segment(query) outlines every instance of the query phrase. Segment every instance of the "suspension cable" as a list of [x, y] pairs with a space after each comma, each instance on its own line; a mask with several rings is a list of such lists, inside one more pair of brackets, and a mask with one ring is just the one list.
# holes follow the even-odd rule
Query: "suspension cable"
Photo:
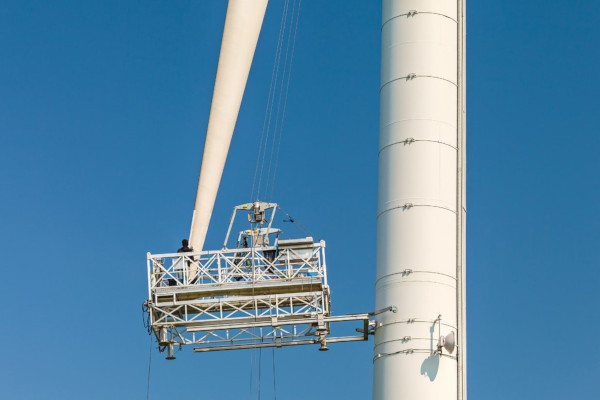
[[279, 155], [284, 127], [291, 76], [302, 0], [294, 0], [290, 8], [289, 0], [285, 0], [280, 26], [275, 58], [272, 73], [260, 142], [259, 143], [251, 193], [251, 201], [260, 200], [261, 194], [267, 202], [272, 198], [274, 190], [279, 160]]
[[285, 25], [287, 18], [287, 12], [289, 5], [289, 0], [286, 0], [284, 4], [283, 14], [281, 20], [276, 52], [274, 61], [265, 113], [257, 157], [254, 175], [251, 196], [251, 200], [254, 199], [254, 193], [259, 167], [260, 165], [260, 174], [258, 179], [257, 192], [257, 200], [260, 195], [260, 189], [264, 165], [264, 153], [266, 153], [266, 147], [268, 143], [268, 139], [273, 108], [273, 102], [275, 97], [277, 80], [279, 72], [282, 45], [285, 31]]
[[[277, 94], [277, 109], [275, 115], [274, 127], [273, 132], [273, 143], [270, 147], [270, 154], [268, 167], [266, 177], [265, 186], [265, 196], [268, 190], [274, 149], [275, 147], [274, 143], [279, 132], [279, 124], [281, 117], [281, 111], [282, 97], [287, 76], [286, 71], [287, 73], [288, 56], [290, 47], [291, 31], [287, 34], [287, 40], [285, 48], [285, 54], [283, 67], [283, 71], [281, 77], [281, 81], [279, 84], [279, 90]], [[290, 31], [293, 22], [294, 16], [294, 9], [292, 9], [290, 25]], [[292, 7], [295, 8], [295, 3], [293, 3]]]
[[312, 237], [318, 240], [319, 239], [314, 237], [316, 236], [310, 230], [300, 223], [288, 213], [283, 209], [279, 206], [278, 205], [278, 209], [284, 213], [288, 218], [287, 220], [284, 220], [284, 222], [289, 222], [294, 224], [298, 226], [299, 229], [303, 231], [304, 234], [307, 234]]
[[149, 359], [148, 365], [147, 382], [147, 387], [146, 400], [150, 399], [149, 398], [150, 387], [151, 377], [151, 372], [152, 354], [153, 334], [148, 337], [150, 338]]
[[249, 391], [248, 400], [252, 400], [253, 377], [254, 365], [253, 358], [254, 360], [254, 349], [251, 349], [249, 353], [250, 355], [250, 374], [249, 387]]
[[261, 373], [262, 353], [262, 348], [259, 348], [259, 352], [258, 371], [258, 375], [257, 400], [260, 400], [261, 382]]
[[276, 349], [272, 348], [272, 362], [273, 366], [272, 370], [273, 376], [273, 392], [274, 400], [276, 400], [276, 392], [277, 394], [276, 385], [276, 371], [275, 354], [275, 350]]
[[[281, 113], [281, 121], [279, 125], [279, 130], [275, 132], [277, 139], [277, 143], [275, 146], [275, 137], [271, 151], [271, 155], [269, 163], [269, 176], [271, 172], [271, 165], [273, 158], [273, 150], [275, 150], [275, 159], [274, 168], [270, 184], [270, 192], [268, 198], [270, 202], [272, 199], [275, 186], [276, 175], [278, 167], [279, 154], [285, 119], [287, 106], [287, 102], [291, 77], [295, 48], [302, 0], [299, 0], [297, 8], [295, 3], [293, 4], [292, 15], [290, 23], [290, 31], [288, 38], [284, 68], [284, 76], [282, 79], [282, 89], [284, 85], [284, 78], [285, 76], [285, 91], [283, 97], [283, 105]], [[290, 39], [291, 41], [291, 52], [288, 59], [288, 53], [290, 50]], [[292, 38], [292, 25], [294, 25], [293, 32], [293, 41]], [[287, 69], [287, 76], [286, 73], [286, 67]]]

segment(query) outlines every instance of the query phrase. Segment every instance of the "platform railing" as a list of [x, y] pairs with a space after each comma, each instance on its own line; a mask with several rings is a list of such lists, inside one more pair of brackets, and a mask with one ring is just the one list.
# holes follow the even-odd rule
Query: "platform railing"
[[321, 241], [310, 246], [296, 247], [272, 247], [224, 249], [216, 251], [158, 254], [147, 254], [148, 272], [149, 296], [153, 291], [165, 288], [189, 288], [198, 285], [240, 285], [251, 283], [269, 282], [275, 279], [290, 281], [299, 279], [314, 278], [321, 280], [323, 284], [327, 286], [327, 279], [325, 257], [325, 243]]
[[[327, 343], [367, 340], [377, 324], [369, 318], [386, 311], [396, 312], [394, 306], [371, 313], [351, 314], [336, 316], [332, 315], [325, 257], [325, 241], [314, 243], [310, 237], [297, 240], [282, 240], [279, 245], [256, 248], [241, 248], [199, 252], [158, 254], [147, 254], [148, 300], [143, 304], [148, 315], [149, 330], [155, 335], [160, 346], [168, 349], [167, 358], [173, 359], [175, 346], [194, 345], [195, 352], [317, 344], [320, 350], [327, 350]], [[331, 327], [334, 323], [338, 327], [332, 337]]]

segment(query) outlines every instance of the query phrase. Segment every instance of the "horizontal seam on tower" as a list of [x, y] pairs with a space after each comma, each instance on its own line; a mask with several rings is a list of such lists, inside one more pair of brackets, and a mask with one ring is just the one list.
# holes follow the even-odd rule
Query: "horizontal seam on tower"
[[409, 142], [408, 143], [408, 138], [404, 140], [395, 142], [388, 144], [383, 147], [378, 151], [378, 155], [380, 155], [382, 151], [388, 148], [389, 147], [400, 144], [404, 144], [406, 145], [411, 144], [417, 142], [428, 142], [441, 144], [450, 147], [455, 150], [457, 150], [457, 148], [451, 144], [440, 141], [431, 140], [423, 139], [414, 139]]
[[454, 215], [457, 212], [447, 207], [440, 206], [436, 205], [426, 204], [412, 204], [411, 202], [410, 206], [404, 205], [399, 205], [382, 211], [377, 214], [377, 219], [383, 214], [393, 210], [395, 209], [402, 208], [409, 209], [415, 207], [430, 207], [444, 209], [453, 213]]
[[441, 13], [425, 11], [418, 11], [414, 13], [409, 12], [404, 14], [397, 15], [389, 19], [382, 23], [381, 30], [383, 30], [384, 26], [389, 22], [397, 18], [406, 16], [407, 17], [413, 17], [416, 15], [421, 14], [425, 14], [436, 15], [444, 17], [458, 24], [457, 20], [447, 15]]
[[[413, 318], [405, 320], [391, 322], [384, 324], [382, 323], [381, 325], [377, 326], [376, 325], [376, 329], [387, 326], [391, 325], [402, 324], [425, 323], [430, 324], [437, 324], [439, 320], [427, 320], [411, 319]], [[456, 329], [456, 326], [442, 322], [441, 323], [442, 326], [454, 329]], [[378, 344], [374, 345], [377, 346]]]
[[377, 279], [375, 284], [377, 287], [377, 285], [380, 280], [393, 275], [406, 274], [406, 277], [407, 276], [413, 273], [427, 273], [436, 274], [440, 275], [445, 276], [455, 281], [456, 281], [456, 278], [450, 275], [438, 272], [432, 271], [415, 270], [411, 270], [410, 274], [405, 272], [405, 271], [398, 272], [390, 274], [387, 274]]
[[[404, 350], [401, 350], [396, 352], [386, 353], [378, 353], [373, 359], [373, 363], [379, 359], [384, 357], [401, 354], [411, 354], [415, 353], [428, 354], [433, 354], [435, 353], [431, 350], [425, 349], [408, 349]], [[438, 355], [441, 357], [446, 357], [455, 360], [457, 360], [457, 358], [458, 357], [443, 353]]]
[[403, 79], [407, 81], [412, 80], [416, 78], [430, 78], [442, 80], [447, 82], [451, 84], [456, 87], [458, 87], [458, 85], [454, 82], [448, 79], [442, 77], [430, 75], [423, 75], [411, 74], [406, 76], [395, 78], [387, 82], [379, 88], [381, 93], [382, 89], [391, 83]]
[[[412, 283], [429, 283], [441, 285], [456, 289], [456, 285], [450, 285], [450, 284], [437, 281], [425, 280], [410, 280], [412, 281], [398, 282], [395, 283], [399, 283], [403, 284]], [[392, 283], [384, 285], [384, 286], [391, 285], [391, 284]]]
[[[390, 343], [399, 342], [397, 341], [407, 343], [410, 341], [421, 340], [425, 340], [429, 341], [432, 339], [430, 338], [424, 338], [414, 337], [410, 337], [410, 339], [401, 338], [399, 339], [389, 340], [380, 342], [375, 345], [374, 346], [375, 349], [378, 346]], [[451, 327], [454, 329], [457, 329], [455, 328]]]

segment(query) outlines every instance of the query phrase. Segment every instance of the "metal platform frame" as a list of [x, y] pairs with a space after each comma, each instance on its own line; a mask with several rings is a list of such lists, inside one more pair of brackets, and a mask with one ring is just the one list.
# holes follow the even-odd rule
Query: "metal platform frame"
[[[160, 345], [169, 349], [167, 359], [173, 359], [173, 346], [193, 345], [196, 352], [312, 344], [320, 344], [320, 350], [327, 350], [327, 343], [367, 340], [375, 324], [368, 319], [376, 313], [332, 316], [330, 310], [330, 290], [328, 285], [324, 241], [315, 242], [311, 237], [289, 240], [278, 240], [279, 230], [271, 228], [274, 211], [266, 228], [258, 227], [241, 232], [237, 239], [236, 248], [213, 251], [160, 254], [147, 254], [148, 298], [144, 305], [149, 315], [149, 326]], [[329, 337], [333, 322], [354, 322], [351, 335]], [[240, 247], [242, 235], [252, 235], [252, 247]], [[261, 212], [270, 207], [277, 207], [272, 203], [260, 203], [262, 207], [253, 207]], [[234, 219], [237, 210], [252, 210], [252, 203], [234, 208]], [[273, 246], [268, 245], [268, 234], [277, 233]], [[349, 324], [335, 324], [344, 330]], [[253, 216], [248, 222], [257, 224]], [[230, 224], [224, 247], [231, 229]]]

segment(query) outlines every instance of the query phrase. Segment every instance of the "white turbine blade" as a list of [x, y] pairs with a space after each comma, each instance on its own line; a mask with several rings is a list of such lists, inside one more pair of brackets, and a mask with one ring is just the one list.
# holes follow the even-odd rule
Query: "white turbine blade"
[[202, 250], [210, 221], [217, 193], [246, 84], [265, 13], [268, 0], [229, 0], [213, 96], [206, 137], [190, 235], [190, 244], [196, 252]]

